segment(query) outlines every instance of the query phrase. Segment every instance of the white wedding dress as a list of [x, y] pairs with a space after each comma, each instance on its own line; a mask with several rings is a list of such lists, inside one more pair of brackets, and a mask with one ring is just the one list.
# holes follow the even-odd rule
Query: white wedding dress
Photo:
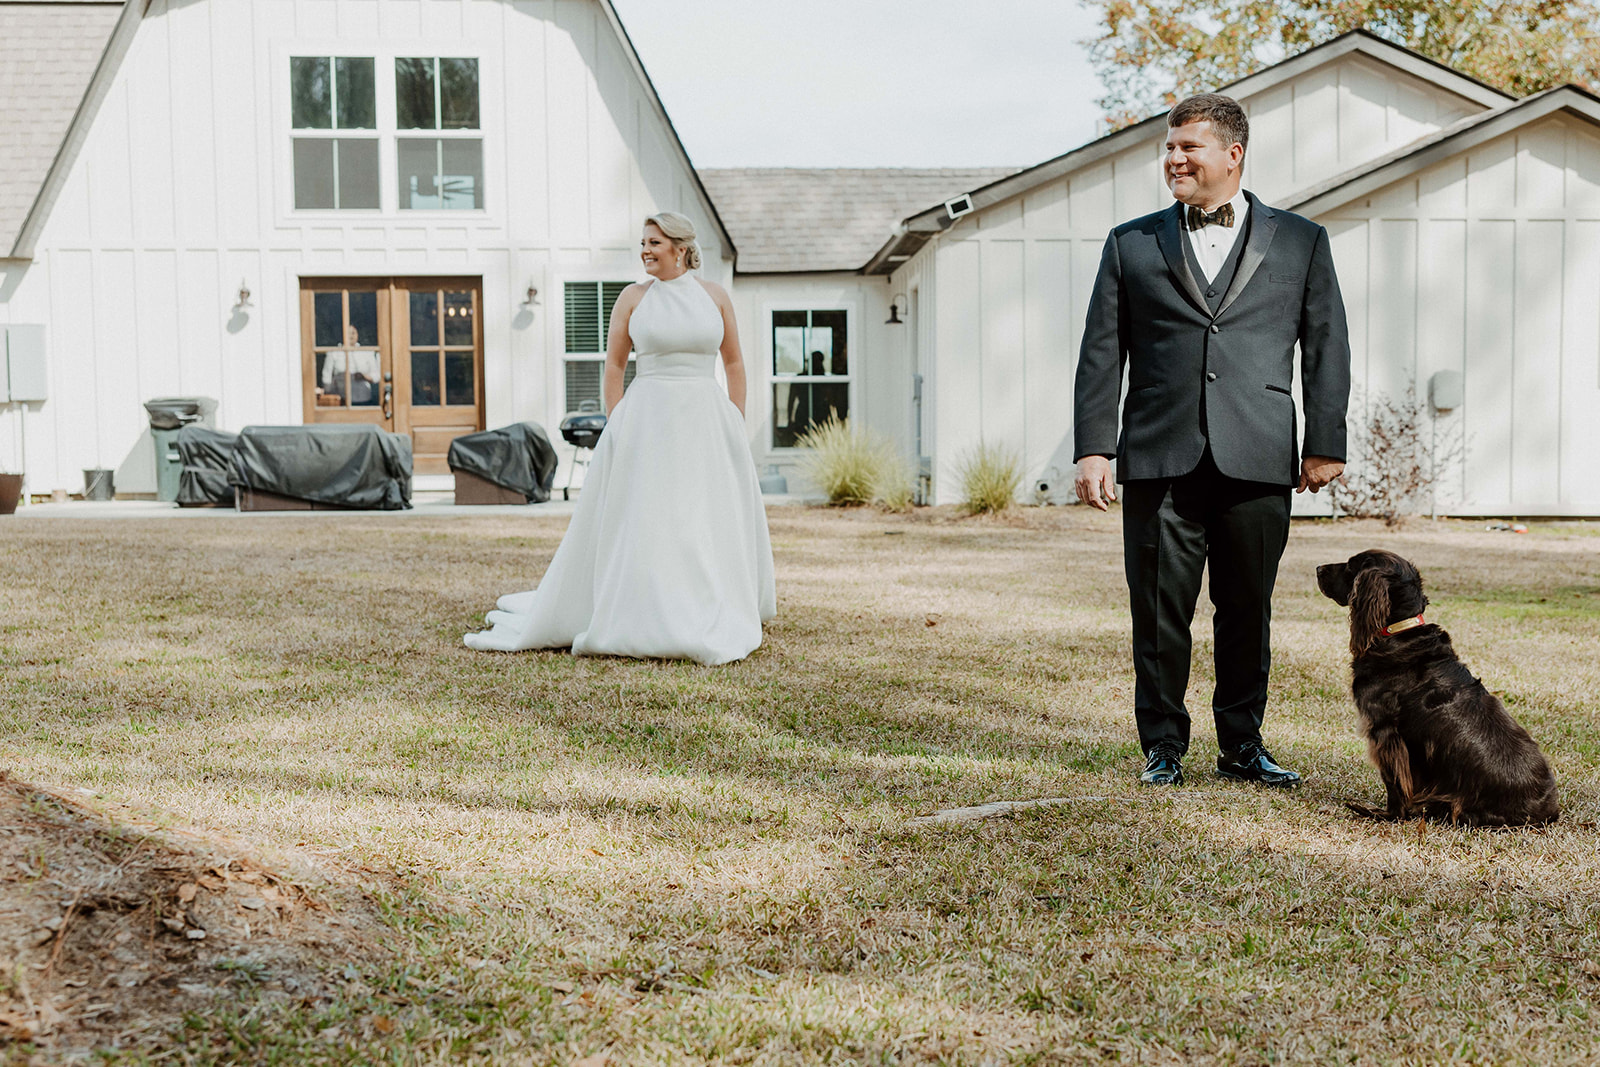
[[776, 615], [774, 571], [766, 518], [743, 418], [713, 375], [724, 333], [721, 311], [695, 276], [687, 273], [669, 281], [653, 281], [630, 316], [629, 331], [637, 357], [637, 375], [610, 416], [593, 456], [566, 534], [536, 590], [504, 596], [486, 618], [492, 629], [464, 635], [468, 648], [503, 651], [570, 647], [573, 654], [692, 659], [709, 666], [743, 659], [762, 643], [762, 623]]

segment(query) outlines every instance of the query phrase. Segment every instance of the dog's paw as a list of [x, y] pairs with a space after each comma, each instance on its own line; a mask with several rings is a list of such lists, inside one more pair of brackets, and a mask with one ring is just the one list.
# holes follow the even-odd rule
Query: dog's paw
[[1345, 807], [1355, 814], [1367, 818], [1380, 821], [1391, 821], [1392, 817], [1385, 809], [1372, 807], [1360, 801], [1346, 799], [1344, 803]]

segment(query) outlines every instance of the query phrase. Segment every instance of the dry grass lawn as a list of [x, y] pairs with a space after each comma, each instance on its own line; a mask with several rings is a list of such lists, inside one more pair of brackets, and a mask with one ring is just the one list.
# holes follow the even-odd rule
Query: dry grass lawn
[[[1191, 786], [1177, 797], [1139, 789], [1118, 517], [1040, 509], [1000, 519], [783, 509], [771, 513], [781, 608], [761, 651], [733, 667], [470, 653], [458, 641], [498, 593], [538, 578], [566, 523], [530, 514], [434, 519], [332, 515], [149, 522], [0, 521], [0, 750], [11, 776], [85, 800], [112, 821], [246, 858], [332, 915], [354, 890], [375, 921], [350, 922], [351, 944], [327, 943], [319, 994], [293, 997], [271, 964], [234, 965], [207, 989], [172, 987], [169, 1023], [95, 1039], [110, 1063], [956, 1063], [1574, 1062], [1600, 1059], [1600, 851], [1596, 845], [1600, 727], [1600, 541], [1592, 524], [1538, 524], [1527, 536], [1485, 532], [1482, 523], [1297, 524], [1279, 583], [1269, 746], [1308, 783], [1287, 796], [1210, 778], [1209, 617], [1198, 619]], [[1379, 544], [1417, 561], [1434, 600], [1429, 614], [1548, 751], [1562, 786], [1564, 820], [1549, 832], [1490, 832], [1358, 821], [1341, 800], [1382, 798], [1353, 727], [1343, 613], [1314, 593], [1313, 566]], [[908, 818], [954, 805], [1054, 796], [1093, 798], [962, 826], [908, 830]], [[0, 912], [19, 913], [53, 888], [46, 864], [0, 870]], [[73, 1043], [44, 1033], [9, 1054], [55, 1063]], [[7, 988], [18, 997], [35, 960], [19, 945]]]

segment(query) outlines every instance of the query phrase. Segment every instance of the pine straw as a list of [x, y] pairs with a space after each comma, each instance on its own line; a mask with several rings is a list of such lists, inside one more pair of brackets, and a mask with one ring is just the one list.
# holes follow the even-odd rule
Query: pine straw
[[[604, 1053], [611, 1063], [995, 1062], [1554, 1061], [1594, 1058], [1600, 955], [1595, 769], [1600, 760], [1600, 555], [1586, 525], [1537, 526], [1528, 536], [1486, 533], [1479, 524], [1297, 524], [1278, 587], [1269, 745], [1309, 781], [1288, 795], [1223, 784], [1203, 773], [1216, 748], [1202, 714], [1189, 760], [1193, 800], [1153, 800], [1139, 791], [1118, 516], [1029, 508], [1000, 519], [783, 509], [772, 512], [781, 608], [761, 651], [732, 667], [470, 654], [458, 642], [496, 594], [538, 577], [565, 524], [537, 516], [426, 519], [362, 516], [0, 525], [0, 645], [7, 759], [21, 777], [95, 792], [165, 827], [232, 834], [273, 870], [310, 864], [392, 877], [383, 913], [392, 970], [329, 1005], [214, 1008], [165, 1040], [192, 1060], [567, 1062]], [[1341, 802], [1382, 797], [1353, 728], [1342, 613], [1315, 594], [1312, 567], [1379, 543], [1416, 559], [1459, 650], [1549, 751], [1563, 786], [1564, 820], [1549, 832], [1496, 833], [1358, 821]], [[907, 819], [947, 807], [1058, 796], [1107, 797], [947, 828], [906, 829]], [[1204, 709], [1209, 687], [1209, 622], [1202, 611], [1191, 707]], [[383, 998], [419, 984], [433, 991], [405, 1016]]]

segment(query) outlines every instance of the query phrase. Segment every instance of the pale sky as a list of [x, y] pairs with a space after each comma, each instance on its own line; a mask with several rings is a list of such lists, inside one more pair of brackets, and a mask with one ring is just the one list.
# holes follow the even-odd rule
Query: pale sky
[[1098, 134], [1100, 84], [1090, 68], [1082, 41], [1095, 33], [1095, 15], [1076, 0], [804, 0], [612, 0], [696, 166], [951, 166], [1032, 165], [1076, 147]]

